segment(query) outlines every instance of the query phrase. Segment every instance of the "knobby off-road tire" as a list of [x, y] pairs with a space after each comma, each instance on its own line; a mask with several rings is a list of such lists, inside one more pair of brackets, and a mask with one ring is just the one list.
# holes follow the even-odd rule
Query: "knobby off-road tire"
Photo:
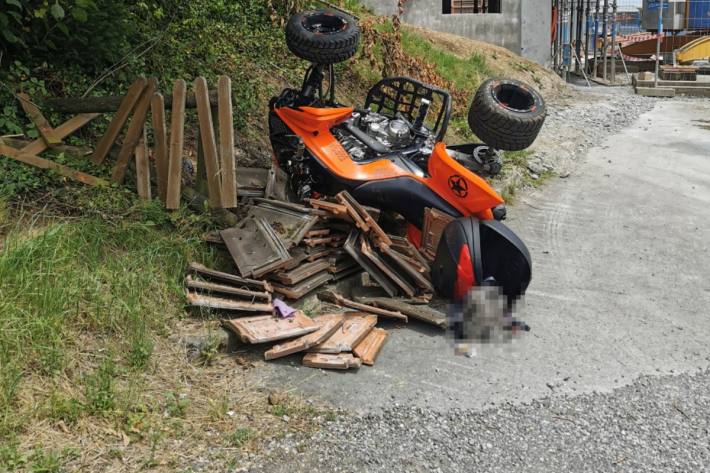
[[349, 15], [335, 10], [317, 10], [297, 13], [291, 17], [286, 27], [286, 40], [289, 50], [298, 57], [306, 60], [312, 63], [329, 65], [347, 60], [357, 52], [360, 35], [360, 29], [355, 19]]
[[489, 146], [499, 150], [516, 151], [528, 148], [535, 140], [546, 118], [546, 107], [543, 98], [536, 90], [524, 83], [516, 80], [510, 80], [490, 79], [483, 83], [476, 93], [469, 110], [468, 123], [473, 133]]

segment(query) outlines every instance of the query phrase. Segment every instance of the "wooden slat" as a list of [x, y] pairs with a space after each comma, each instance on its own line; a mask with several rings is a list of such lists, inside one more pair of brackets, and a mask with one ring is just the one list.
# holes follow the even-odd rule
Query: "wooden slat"
[[18, 93], [17, 96], [23, 109], [28, 116], [37, 128], [40, 134], [48, 146], [52, 147], [61, 144], [62, 140], [57, 135], [51, 125], [43, 115], [38, 107], [32, 102], [27, 94], [23, 93]]
[[159, 198], [164, 202], [166, 201], [168, 168], [168, 145], [166, 128], [164, 99], [163, 95], [159, 93], [155, 93], [151, 100], [151, 113], [155, 144], [155, 162], [157, 190]]
[[130, 159], [141, 136], [152, 97], [157, 87], [157, 79], [151, 78], [148, 82], [148, 86], [144, 89], [136, 106], [117, 158], [117, 160], [112, 172], [112, 181], [119, 184], [123, 182]]
[[185, 111], [186, 84], [184, 80], [179, 79], [174, 82], [172, 101], [170, 144], [166, 194], [166, 209], [178, 209], [180, 202], [180, 196], [183, 147], [184, 135]]
[[225, 76], [220, 76], [218, 84], [218, 111], [220, 146], [219, 150], [222, 169], [222, 203], [225, 208], [237, 208], [237, 189], [235, 169], [236, 171], [234, 152], [234, 134], [233, 115], [231, 91], [231, 81], [229, 77]]
[[375, 327], [368, 334], [358, 345], [353, 348], [354, 355], [361, 359], [364, 364], [370, 366], [374, 365], [376, 359], [388, 336], [388, 332], [383, 329]]
[[105, 180], [97, 178], [88, 174], [75, 170], [67, 166], [30, 154], [25, 153], [21, 150], [17, 150], [6, 145], [0, 144], [0, 153], [18, 161], [43, 169], [51, 169], [61, 175], [92, 186], [104, 186], [108, 184]]
[[198, 77], [194, 82], [194, 91], [197, 103], [198, 118], [200, 127], [200, 134], [208, 187], [208, 195], [210, 207], [215, 208], [222, 208], [221, 189], [221, 182], [217, 148], [215, 138], [214, 129], [209, 99], [207, 82], [204, 77]]
[[138, 77], [129, 88], [117, 111], [107, 129], [98, 144], [93, 154], [91, 159], [94, 164], [100, 164], [105, 158], [137, 102], [148, 83], [145, 77]]
[[[80, 128], [93, 119], [100, 115], [99, 113], [89, 113], [77, 115], [71, 118], [54, 129], [56, 136], [60, 139], [64, 138]], [[36, 155], [47, 149], [47, 145], [43, 138], [40, 138], [29, 144], [20, 150], [20, 153], [24, 155]]]
[[145, 126], [144, 126], [143, 133], [135, 149], [136, 182], [137, 186], [137, 191], [140, 198], [144, 200], [151, 200], [150, 169], [146, 139]]

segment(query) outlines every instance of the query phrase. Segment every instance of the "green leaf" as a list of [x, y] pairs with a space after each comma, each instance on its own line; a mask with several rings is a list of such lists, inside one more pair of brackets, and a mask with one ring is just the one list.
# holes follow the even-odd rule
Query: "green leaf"
[[57, 2], [56, 2], [50, 7], [50, 12], [55, 19], [58, 20], [64, 18], [65, 14], [64, 10], [61, 5]]
[[2, 29], [2, 33], [5, 39], [10, 43], [14, 44], [18, 42], [19, 42], [19, 38], [11, 31], [7, 29]]
[[2, 12], [0, 12], [0, 27], [6, 27], [9, 21], [9, 20], [6, 14]]
[[73, 18], [82, 23], [86, 22], [88, 18], [86, 11], [86, 10], [79, 8], [74, 8], [71, 13], [72, 13]]
[[70, 36], [69, 30], [65, 23], [57, 23], [57, 26], [60, 31], [66, 36]]
[[22, 5], [19, 0], [5, 0], [5, 3], [11, 5], [13, 5], [22, 10]]

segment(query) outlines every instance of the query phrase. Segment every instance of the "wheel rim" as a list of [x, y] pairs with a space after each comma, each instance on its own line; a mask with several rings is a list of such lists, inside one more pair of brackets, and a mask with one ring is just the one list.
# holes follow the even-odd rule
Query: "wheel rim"
[[507, 83], [500, 83], [493, 88], [493, 96], [498, 103], [505, 108], [518, 112], [531, 112], [536, 109], [535, 98], [531, 92], [526, 89], [516, 85]]
[[347, 21], [342, 18], [332, 14], [324, 13], [314, 13], [304, 17], [302, 20], [302, 26], [311, 33], [318, 35], [331, 35], [345, 30], [348, 25]]

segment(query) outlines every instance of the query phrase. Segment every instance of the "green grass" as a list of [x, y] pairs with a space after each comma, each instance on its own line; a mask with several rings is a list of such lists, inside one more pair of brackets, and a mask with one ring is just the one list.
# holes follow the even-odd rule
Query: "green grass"
[[402, 45], [405, 52], [423, 59], [430, 63], [435, 65], [437, 72], [443, 77], [453, 82], [458, 89], [466, 91], [475, 91], [478, 87], [491, 73], [484, 56], [479, 54], [473, 54], [467, 58], [460, 58], [433, 45], [419, 34], [406, 30], [402, 30]]
[[[119, 373], [148, 367], [155, 336], [165, 333], [168, 320], [183, 312], [182, 279], [184, 268], [190, 260], [210, 258], [203, 245], [190, 226], [191, 216], [171, 217], [154, 203], [140, 203], [116, 188], [100, 191], [78, 191], [72, 201], [85, 216], [59, 219], [41, 224], [22, 223], [8, 229], [7, 206], [0, 206], [0, 231], [4, 226], [6, 235], [0, 244], [0, 439], [18, 432], [26, 416], [44, 415], [71, 423], [82, 415], [104, 415], [111, 412], [119, 403], [115, 380]], [[31, 413], [17, 409], [16, 398], [24, 379], [35, 374], [50, 382], [58, 375], [65, 375], [81, 386], [80, 395], [72, 398], [54, 392], [43, 408]], [[92, 361], [86, 366], [78, 366], [71, 355], [88, 350]], [[81, 346], [81, 334], [90, 334], [98, 344], [94, 347]]]

